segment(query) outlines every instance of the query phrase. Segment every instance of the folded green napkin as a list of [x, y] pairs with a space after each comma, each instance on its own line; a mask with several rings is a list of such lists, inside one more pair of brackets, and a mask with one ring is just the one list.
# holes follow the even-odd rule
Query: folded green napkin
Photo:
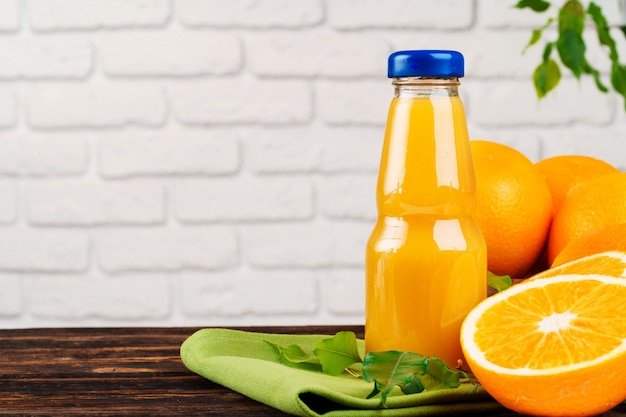
[[[387, 397], [387, 409], [382, 406], [380, 395], [371, 399], [365, 399], [373, 388], [373, 384], [350, 375], [330, 376], [320, 371], [318, 366], [307, 364], [297, 364], [287, 361], [269, 342], [283, 346], [294, 344], [312, 350], [321, 338], [332, 337], [327, 335], [291, 335], [248, 332], [225, 329], [203, 329], [191, 335], [181, 346], [181, 359], [188, 369], [206, 378], [256, 400], [289, 414], [301, 416], [355, 417], [362, 416], [435, 416], [455, 414], [472, 415], [503, 409], [482, 388], [463, 383], [459, 388], [423, 392], [418, 394], [404, 395], [399, 389]], [[359, 340], [361, 350], [364, 344]]]

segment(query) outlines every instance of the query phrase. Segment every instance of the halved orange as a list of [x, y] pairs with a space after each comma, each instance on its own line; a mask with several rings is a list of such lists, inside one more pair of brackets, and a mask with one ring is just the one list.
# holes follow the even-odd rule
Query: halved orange
[[488, 298], [471, 311], [463, 323], [461, 331], [461, 343], [468, 364], [482, 386], [501, 404], [515, 411], [531, 415], [554, 416], [591, 416], [611, 409], [626, 398], [626, 289], [626, 279], [600, 275], [578, 275], [572, 274], [526, 281]]
[[618, 251], [608, 251], [587, 256], [556, 266], [533, 275], [528, 279], [543, 278], [565, 274], [582, 274], [586, 275], [593, 274], [598, 274], [624, 278], [626, 277], [626, 252]]

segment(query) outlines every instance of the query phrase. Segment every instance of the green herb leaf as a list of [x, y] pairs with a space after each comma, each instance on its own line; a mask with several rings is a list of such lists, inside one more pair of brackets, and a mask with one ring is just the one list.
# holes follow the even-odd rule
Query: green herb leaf
[[525, 54], [526, 50], [530, 47], [534, 45], [540, 40], [544, 30], [548, 28], [554, 21], [554, 19], [550, 17], [547, 21], [541, 28], [533, 30], [532, 33], [531, 38], [528, 43], [524, 48], [522, 51], [522, 54]]
[[414, 374], [410, 382], [404, 385], [400, 386], [402, 392], [407, 395], [419, 393], [425, 390], [426, 388], [417, 375], [418, 374]]
[[521, 9], [525, 8], [529, 8], [536, 12], [543, 12], [550, 7], [550, 3], [546, 1], [542, 0], [520, 0], [514, 7]]
[[540, 99], [544, 97], [557, 86], [561, 78], [561, 73], [558, 65], [553, 59], [549, 59], [538, 66], [534, 73], [533, 78], [535, 87], [537, 94]]
[[512, 286], [512, 278], [508, 275], [500, 276], [495, 274], [488, 270], [487, 275], [487, 280], [488, 286], [494, 289], [499, 292]]
[[420, 378], [426, 390], [435, 390], [449, 388], [457, 388], [460, 384], [459, 374], [457, 372], [453, 371], [440, 359], [434, 356], [430, 358], [428, 370], [426, 374], [425, 374]]
[[323, 371], [330, 375], [338, 375], [351, 365], [362, 362], [358, 349], [354, 332], [341, 331], [337, 333], [331, 338], [320, 340], [317, 344], [313, 352], [322, 365]]
[[311, 363], [318, 364], [320, 363], [318, 358], [316, 358], [313, 352], [306, 352], [298, 345], [293, 344], [288, 346], [282, 346], [268, 341], [264, 341], [272, 346], [282, 355], [284, 359], [292, 363]]
[[[537, 95], [539, 99], [544, 97], [557, 86], [561, 78], [561, 70], [558, 63], [551, 59], [552, 48], [556, 46], [561, 63], [570, 70], [578, 80], [584, 74], [592, 77], [598, 90], [605, 93], [610, 90], [602, 81], [600, 72], [589, 63], [585, 57], [586, 45], [582, 34], [586, 27], [585, 20], [589, 18], [593, 21], [600, 45], [607, 47], [612, 65], [611, 70], [611, 88], [624, 97], [624, 103], [626, 111], [626, 67], [619, 62], [617, 45], [611, 34], [610, 28], [601, 8], [594, 0], [590, 0], [585, 10], [582, 0], [566, 0], [563, 5], [558, 11], [558, 36], [556, 42], [548, 42], [544, 50], [542, 62], [538, 66], [533, 74], [533, 80]], [[542, 11], [549, 5], [541, 2], [519, 0], [515, 7], [520, 8], [530, 8], [536, 11]], [[528, 44], [522, 49], [522, 54], [531, 46], [537, 43], [543, 35], [543, 31], [550, 24], [550, 20], [541, 28], [533, 30]], [[617, 26], [626, 37], [626, 25]]]
[[566, 30], [572, 30], [575, 34], [581, 35], [585, 26], [585, 12], [583, 6], [579, 0], [568, 0], [559, 11], [558, 19], [559, 27], [559, 32], [563, 32]]
[[596, 30], [600, 44], [609, 47], [609, 56], [612, 62], [615, 62], [618, 58], [618, 54], [615, 41], [612, 37], [609, 30], [608, 23], [602, 12], [601, 8], [595, 2], [590, 2], [587, 9], [587, 12], [591, 17], [596, 27]]
[[585, 12], [581, 3], [577, 0], [568, 0], [559, 11], [558, 22], [558, 29], [559, 35], [556, 44], [560, 59], [565, 66], [570, 69], [577, 79], [582, 75], [585, 61], [585, 56], [586, 46], [582, 36], [585, 25]]
[[617, 62], [612, 65], [611, 78], [611, 83], [613, 87], [618, 93], [624, 97], [625, 109], [626, 107], [626, 66], [620, 64]]
[[583, 72], [586, 60], [585, 59], [585, 52], [586, 48], [582, 35], [571, 29], [567, 29], [560, 31], [556, 44], [562, 63], [571, 70], [575, 77], [579, 79]]
[[376, 352], [370, 352], [364, 357], [362, 373], [365, 381], [375, 383], [374, 389], [367, 398], [371, 398], [381, 392], [383, 405], [386, 405], [386, 401], [388, 394], [392, 391], [395, 386], [405, 387], [409, 393], [414, 393], [421, 392], [424, 388], [419, 386], [414, 380], [414, 375], [417, 374], [423, 375], [428, 370], [429, 362], [429, 358], [415, 353], [399, 351]]
[[600, 76], [600, 72], [596, 69], [592, 67], [589, 63], [585, 61], [585, 64], [583, 69], [585, 74], [591, 74], [594, 79], [595, 84], [599, 91], [606, 93], [609, 91], [607, 87], [603, 84], [601, 79]]
[[550, 42], [546, 44], [542, 57], [544, 63], [548, 61], [550, 58], [554, 46], [554, 42]]

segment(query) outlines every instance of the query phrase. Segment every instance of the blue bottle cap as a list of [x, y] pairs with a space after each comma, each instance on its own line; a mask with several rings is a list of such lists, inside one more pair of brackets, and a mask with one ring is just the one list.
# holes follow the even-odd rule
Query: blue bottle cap
[[448, 50], [407, 50], [405, 51], [398, 51], [391, 54], [388, 59], [388, 78], [405, 77], [417, 77], [421, 76], [434, 77], [464, 77], [464, 57], [460, 52]]

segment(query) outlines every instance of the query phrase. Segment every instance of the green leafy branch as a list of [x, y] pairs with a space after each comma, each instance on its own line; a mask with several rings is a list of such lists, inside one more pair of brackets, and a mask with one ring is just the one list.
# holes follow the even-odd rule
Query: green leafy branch
[[[611, 62], [610, 82], [613, 90], [625, 98], [624, 102], [626, 107], [626, 67], [620, 63], [616, 43], [610, 32], [610, 28], [600, 6], [591, 1], [585, 9], [580, 0], [567, 0], [559, 10], [556, 19], [558, 27], [558, 38], [553, 41], [546, 41], [541, 62], [533, 73], [533, 80], [537, 95], [540, 99], [544, 97], [559, 84], [561, 77], [560, 66], [553, 57], [555, 51], [563, 65], [569, 69], [578, 80], [584, 75], [593, 77], [596, 87], [602, 92], [607, 93], [609, 89], [602, 81], [598, 70], [590, 64], [586, 57], [586, 45], [582, 35], [587, 22], [592, 23], [598, 36], [599, 44], [608, 49], [608, 55]], [[530, 9], [538, 13], [543, 13], [550, 8], [550, 2], [545, 0], [519, 0], [515, 7], [521, 9]], [[555, 18], [550, 17], [543, 26], [532, 31], [531, 37], [523, 52], [540, 41], [545, 30], [555, 24]], [[621, 31], [626, 37], [626, 26], [620, 26]]]
[[381, 393], [383, 407], [387, 405], [387, 398], [395, 387], [399, 386], [402, 392], [406, 394], [412, 394], [421, 392], [425, 390], [435, 390], [449, 388], [457, 388], [461, 382], [469, 382], [475, 385], [479, 384], [472, 375], [460, 369], [453, 371], [440, 359], [434, 356], [430, 357], [410, 352], [395, 351], [379, 352], [370, 352], [362, 359], [359, 351], [356, 337], [353, 332], [343, 331], [336, 333], [333, 337], [320, 340], [312, 351], [308, 351], [297, 345], [281, 346], [270, 342], [266, 342], [274, 347], [286, 361], [296, 364], [306, 363], [319, 365], [322, 371], [332, 376], [336, 376], [346, 372], [356, 377], [362, 377], [365, 381], [374, 383], [374, 388], [367, 398], [372, 398]]

